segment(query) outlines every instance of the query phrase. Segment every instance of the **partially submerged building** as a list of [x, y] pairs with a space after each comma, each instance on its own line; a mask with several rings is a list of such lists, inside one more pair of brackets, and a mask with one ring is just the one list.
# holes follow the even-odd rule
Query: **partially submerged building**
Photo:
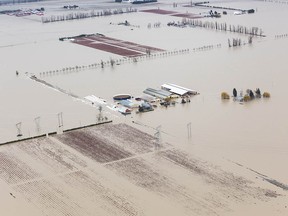
[[130, 108], [136, 108], [141, 104], [139, 103], [138, 103], [128, 99], [129, 100], [123, 100], [119, 102], [122, 106]]
[[124, 115], [127, 115], [132, 113], [132, 110], [126, 107], [121, 107], [118, 109], [118, 113], [119, 112]]
[[153, 96], [149, 95], [141, 95], [143, 96], [139, 96], [135, 98], [135, 99], [139, 101], [143, 100], [143, 101], [151, 103], [151, 102], [155, 102], [156, 100], [157, 99]]
[[153, 111], [154, 110], [151, 104], [146, 102], [143, 102], [140, 106], [139, 104], [138, 112], [146, 112]]
[[172, 94], [171, 92], [161, 89], [159, 90], [151, 88], [147, 88], [147, 89], [143, 91], [144, 93], [152, 96], [155, 97], [159, 98], [164, 100], [170, 97]]
[[161, 84], [161, 89], [168, 91], [171, 93], [176, 94], [180, 96], [191, 95], [195, 95], [199, 93], [195, 90], [190, 89], [180, 86], [173, 84], [163, 84], [162, 86]]

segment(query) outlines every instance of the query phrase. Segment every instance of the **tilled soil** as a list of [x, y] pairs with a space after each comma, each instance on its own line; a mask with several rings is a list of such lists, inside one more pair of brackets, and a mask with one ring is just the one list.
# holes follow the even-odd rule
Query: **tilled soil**
[[[218, 215], [232, 211], [232, 205], [245, 204], [252, 202], [268, 202], [272, 199], [277, 199], [282, 193], [257, 186], [253, 181], [224, 170], [216, 166], [170, 144], [163, 144], [160, 149], [156, 149], [154, 137], [125, 124], [105, 124], [66, 132], [62, 134], [28, 140], [7, 145], [0, 146], [0, 180], [7, 184], [7, 188], [14, 192], [6, 195], [15, 199], [21, 196], [46, 216], [92, 216], [99, 215], [104, 216], [119, 215], [123, 216], [140, 215], [156, 215], [160, 212], [166, 215], [176, 215], [167, 208], [182, 212], [178, 215], [206, 215]], [[161, 210], [156, 207], [162, 206]]]
[[139, 56], [146, 55], [148, 49], [151, 53], [156, 52], [160, 52], [165, 50], [145, 45], [142, 45], [127, 41], [124, 41], [116, 39], [110, 37], [100, 36], [94, 35], [96, 36], [92, 36], [80, 38], [75, 39], [73, 42], [77, 44], [85, 46], [104, 51], [128, 57], [134, 57]]

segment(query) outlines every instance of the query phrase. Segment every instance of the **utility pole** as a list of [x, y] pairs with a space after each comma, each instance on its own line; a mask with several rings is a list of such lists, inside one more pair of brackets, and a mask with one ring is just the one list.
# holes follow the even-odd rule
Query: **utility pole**
[[63, 132], [63, 114], [62, 112], [61, 112], [57, 114], [58, 118], [58, 125], [59, 129], [62, 129], [61, 132]]
[[36, 126], [36, 131], [39, 136], [41, 130], [40, 125], [40, 117], [41, 116], [37, 117], [34, 119]]
[[16, 124], [17, 132], [17, 137], [21, 137], [22, 135], [22, 131], [21, 126], [22, 128], [22, 122], [20, 122]]
[[190, 121], [187, 125], [188, 137], [188, 139], [191, 139], [192, 135], [191, 130], [191, 123]]
[[160, 148], [161, 146], [162, 139], [161, 134], [161, 126], [160, 124], [157, 128], [156, 126], [156, 133], [154, 135], [155, 139], [156, 137], [155, 148], [156, 150]]
[[97, 119], [98, 121], [99, 122], [103, 120], [102, 113], [103, 108], [100, 104], [98, 108], [99, 112]]

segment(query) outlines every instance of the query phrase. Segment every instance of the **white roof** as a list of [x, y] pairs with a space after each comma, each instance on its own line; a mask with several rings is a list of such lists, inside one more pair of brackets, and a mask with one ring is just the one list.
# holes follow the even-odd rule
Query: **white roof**
[[184, 87], [173, 84], [169, 84], [171, 83], [167, 84], [175, 87], [180, 88], [184, 90], [187, 90], [189, 92], [196, 92], [196, 90], [189, 89]]
[[165, 89], [168, 89], [169, 91], [179, 95], [183, 95], [187, 93], [197, 93], [197, 91], [190, 89], [184, 87], [169, 83], [170, 84], [163, 84], [161, 87]]
[[105, 104], [106, 104], [106, 101], [104, 99], [97, 97], [94, 95], [91, 95], [84, 97], [85, 99], [94, 103]]
[[184, 95], [184, 94], [188, 93], [188, 91], [174, 86], [167, 84], [163, 84], [161, 87], [168, 90], [173, 93], [180, 95]]

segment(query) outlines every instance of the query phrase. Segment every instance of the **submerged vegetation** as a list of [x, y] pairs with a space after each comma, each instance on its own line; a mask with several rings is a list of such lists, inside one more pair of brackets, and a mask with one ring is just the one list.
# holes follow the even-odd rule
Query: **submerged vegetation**
[[270, 98], [270, 93], [266, 92], [264, 92], [263, 95], [264, 98]]
[[222, 92], [221, 94], [221, 98], [224, 99], [230, 99], [230, 97], [228, 93], [226, 92]]
[[[258, 88], [257, 87], [255, 91], [250, 90], [252, 89], [247, 89], [245, 95], [243, 95], [243, 91], [241, 90], [239, 94], [238, 93], [236, 89], [237, 88], [234, 88], [232, 94], [233, 99], [234, 101], [243, 102], [247, 102], [258, 98], [258, 99], [262, 97], [263, 95], [263, 98], [270, 98], [270, 93], [268, 92], [264, 92], [262, 96], [260, 89]], [[225, 100], [230, 99], [230, 95], [226, 92], [222, 92], [221, 95], [221, 99]]]

